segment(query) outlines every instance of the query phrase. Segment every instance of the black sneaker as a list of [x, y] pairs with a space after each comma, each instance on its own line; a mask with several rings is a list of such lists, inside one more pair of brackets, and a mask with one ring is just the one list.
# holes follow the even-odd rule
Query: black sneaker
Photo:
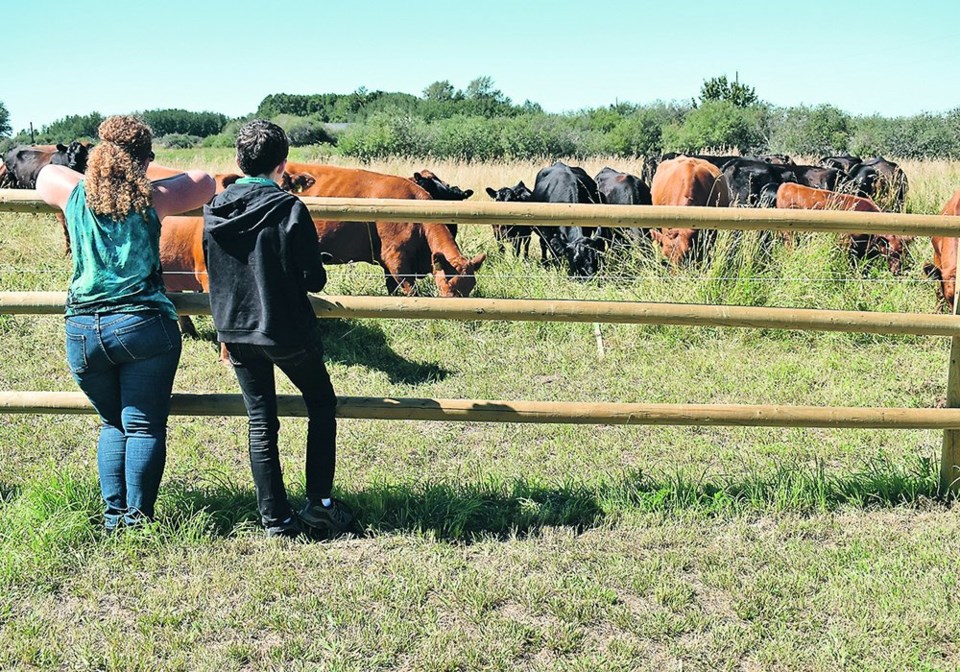
[[286, 538], [293, 539], [299, 537], [302, 531], [295, 518], [291, 518], [276, 526], [269, 526], [265, 528], [266, 536], [270, 538]]
[[354, 519], [354, 514], [348, 505], [337, 499], [331, 499], [331, 504], [328, 508], [321, 503], [308, 502], [298, 515], [301, 522], [314, 530], [324, 532], [342, 533], [348, 531]]

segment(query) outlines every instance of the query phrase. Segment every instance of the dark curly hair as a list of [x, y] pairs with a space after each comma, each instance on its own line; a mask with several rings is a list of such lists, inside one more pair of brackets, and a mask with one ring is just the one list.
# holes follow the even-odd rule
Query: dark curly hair
[[285, 133], [282, 128], [275, 124], [263, 119], [255, 119], [245, 124], [238, 130], [236, 142], [237, 158], [237, 165], [245, 175], [265, 175], [270, 173], [282, 162], [287, 158], [289, 150], [289, 142]]
[[86, 176], [86, 204], [95, 214], [109, 216], [115, 219], [123, 219], [132, 212], [144, 213], [152, 204], [152, 187], [145, 174], [147, 161], [153, 158], [151, 128], [136, 116], [118, 115], [107, 118], [99, 125], [98, 133], [101, 141], [89, 154]]

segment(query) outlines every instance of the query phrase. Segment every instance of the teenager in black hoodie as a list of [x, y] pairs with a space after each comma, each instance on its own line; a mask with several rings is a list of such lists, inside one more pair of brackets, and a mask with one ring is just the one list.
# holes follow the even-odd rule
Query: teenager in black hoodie
[[279, 422], [273, 365], [279, 367], [302, 393], [309, 416], [306, 453], [306, 506], [299, 512], [299, 522], [317, 531], [342, 532], [350, 526], [353, 516], [346, 504], [331, 497], [335, 465], [336, 424], [335, 417], [336, 397], [325, 366], [318, 322], [306, 293], [322, 290], [326, 282], [316, 231], [305, 205], [296, 197], [280, 189], [278, 183], [285, 168], [289, 145], [283, 129], [267, 121], [255, 119], [242, 127], [237, 134], [237, 164], [245, 175], [205, 206], [203, 243], [207, 264], [212, 313], [219, 340], [225, 344], [241, 388], [249, 419], [249, 452], [261, 520], [269, 536], [296, 536], [301, 529], [286, 496], [278, 453]]

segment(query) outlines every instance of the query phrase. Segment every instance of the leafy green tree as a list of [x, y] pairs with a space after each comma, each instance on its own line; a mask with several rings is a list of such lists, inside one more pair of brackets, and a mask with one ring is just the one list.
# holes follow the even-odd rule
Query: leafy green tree
[[700, 96], [701, 102], [714, 101], [727, 101], [740, 108], [745, 108], [760, 102], [753, 87], [743, 84], [738, 81], [731, 82], [727, 80], [726, 75], [705, 80], [701, 88]]
[[37, 141], [41, 143], [68, 143], [75, 140], [96, 140], [99, 126], [104, 117], [96, 111], [86, 115], [69, 115], [44, 127], [37, 136]]
[[852, 125], [850, 117], [837, 107], [825, 104], [812, 107], [802, 106], [779, 110], [770, 139], [770, 151], [812, 156], [846, 153], [849, 148]]
[[436, 101], [446, 101], [453, 100], [456, 93], [456, 91], [452, 84], [447, 80], [433, 82], [423, 90], [423, 98], [427, 100]]
[[729, 101], [721, 100], [708, 100], [698, 108], [691, 111], [686, 115], [682, 123], [674, 123], [666, 126], [663, 130], [663, 149], [684, 152], [698, 152], [709, 149], [722, 149], [735, 148], [744, 153], [755, 151], [764, 147], [766, 143], [764, 132], [767, 119], [765, 107], [756, 105], [749, 108], [742, 108]]
[[212, 112], [194, 112], [182, 109], [159, 109], [145, 111], [140, 115], [153, 131], [155, 138], [167, 135], [185, 135], [205, 137], [219, 133], [227, 121], [227, 117], [223, 114]]
[[10, 116], [8, 111], [4, 104], [0, 100], [0, 137], [5, 137], [11, 135], [12, 129], [10, 122]]

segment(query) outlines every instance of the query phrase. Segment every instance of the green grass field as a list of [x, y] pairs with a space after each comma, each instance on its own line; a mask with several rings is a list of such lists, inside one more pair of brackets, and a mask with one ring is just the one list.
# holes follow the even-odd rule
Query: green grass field
[[[0, 416], [0, 669], [187, 670], [329, 669], [338, 670], [960, 670], [960, 611], [957, 600], [960, 530], [956, 505], [936, 498], [941, 433], [928, 431], [566, 426], [341, 420], [336, 488], [358, 513], [362, 535], [317, 544], [266, 540], [257, 526], [244, 419], [172, 417], [158, 523], [143, 531], [107, 538], [99, 530], [94, 416]], [[948, 341], [938, 338], [603, 325], [603, 359], [589, 324], [335, 320], [324, 323], [331, 376], [340, 395], [591, 401], [788, 404], [928, 407], [944, 403]], [[491, 255], [480, 274], [477, 296], [698, 302], [912, 312], [936, 311], [934, 288], [919, 269], [931, 254], [928, 240], [916, 240], [904, 276], [894, 279], [880, 264], [854, 268], [829, 235], [802, 236], [792, 248], [760, 249], [755, 236], [721, 236], [714, 263], [672, 272], [641, 251], [608, 260], [604, 279], [584, 284], [497, 251], [488, 227], [463, 227], [458, 238], [465, 253]], [[55, 317], [0, 316], [0, 390], [76, 390], [64, 362], [62, 320]], [[52, 218], [0, 214], [0, 290], [64, 290], [70, 276], [59, 229]], [[204, 340], [186, 339], [175, 390], [237, 393], [233, 373], [218, 363], [210, 318], [197, 319]], [[483, 188], [532, 181], [539, 165], [469, 165], [400, 161], [371, 168], [406, 175], [425, 166], [485, 199]], [[960, 163], [906, 163], [913, 212], [936, 212], [960, 183]], [[305, 420], [284, 419], [280, 443], [288, 487], [301, 502]], [[385, 294], [380, 269], [362, 264], [331, 268], [330, 294]], [[229, 151], [161, 153], [162, 164], [229, 170]], [[295, 391], [280, 375], [280, 392]]]

